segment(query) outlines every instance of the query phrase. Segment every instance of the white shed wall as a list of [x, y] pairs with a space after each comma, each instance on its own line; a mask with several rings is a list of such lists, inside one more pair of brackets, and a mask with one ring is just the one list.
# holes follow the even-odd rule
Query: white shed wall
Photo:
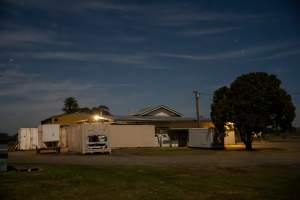
[[226, 131], [225, 133], [224, 142], [225, 146], [227, 143], [227, 145], [236, 144], [235, 135], [235, 131]]
[[209, 129], [205, 128], [191, 128], [193, 129], [189, 129], [189, 141], [188, 146], [190, 147], [194, 147], [209, 148], [213, 147], [213, 136], [214, 132]]
[[36, 148], [38, 145], [38, 129], [36, 128], [20, 128], [18, 131], [18, 139], [19, 149], [22, 150], [31, 150], [36, 149]]
[[157, 142], [155, 140], [155, 127], [152, 125], [112, 125], [110, 126], [109, 127], [109, 136], [110, 144], [111, 148], [126, 147], [155, 147]]
[[67, 148], [68, 146], [68, 141], [67, 132], [65, 127], [61, 127], [63, 128], [60, 128], [60, 137], [59, 144], [60, 148]]
[[40, 126], [42, 127], [42, 138], [43, 142], [50, 142], [59, 141], [60, 139], [60, 125], [58, 124], [48, 124]]
[[75, 126], [71, 126], [66, 128], [67, 135], [68, 139], [68, 150], [72, 152], [81, 152], [82, 140], [82, 133], [80, 124]]

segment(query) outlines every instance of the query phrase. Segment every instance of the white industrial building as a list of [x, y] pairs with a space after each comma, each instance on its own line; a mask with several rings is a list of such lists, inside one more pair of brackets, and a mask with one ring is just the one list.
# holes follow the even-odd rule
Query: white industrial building
[[[109, 120], [100, 120], [97, 122], [92, 122], [88, 120], [79, 120], [77, 123], [69, 124], [56, 123], [61, 121], [64, 116], [62, 115], [54, 117], [54, 120], [45, 120], [52, 123], [38, 125], [38, 128], [23, 128], [19, 129], [19, 150], [43, 149], [52, 148], [64, 151], [87, 153], [97, 150], [96, 143], [100, 145], [102, 139], [107, 141], [104, 146], [111, 148], [136, 147], [180, 147], [184, 146], [208, 148], [217, 148], [227, 144], [235, 144], [235, 135], [233, 129], [229, 127], [224, 138], [216, 138], [212, 122], [204, 118], [201, 122], [202, 128], [195, 128], [198, 122], [191, 118], [185, 118], [181, 114], [166, 106], [158, 106], [145, 109], [130, 116], [118, 116], [110, 117]], [[75, 112], [74, 117], [77, 121], [77, 115]], [[101, 117], [98, 119], [105, 119], [105, 117]], [[69, 113], [67, 117], [72, 117]]]

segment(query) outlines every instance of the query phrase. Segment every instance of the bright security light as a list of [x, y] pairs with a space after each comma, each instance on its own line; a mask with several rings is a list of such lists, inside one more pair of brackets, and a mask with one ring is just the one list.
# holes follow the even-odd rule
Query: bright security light
[[96, 121], [100, 120], [104, 120], [107, 119], [103, 117], [98, 115], [94, 115], [94, 120]]

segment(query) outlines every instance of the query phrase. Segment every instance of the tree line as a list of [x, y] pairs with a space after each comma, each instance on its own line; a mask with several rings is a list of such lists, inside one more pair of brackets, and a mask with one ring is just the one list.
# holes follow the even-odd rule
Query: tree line
[[96, 114], [102, 113], [104, 115], [111, 115], [111, 114], [108, 107], [105, 105], [100, 105], [96, 107], [88, 108], [90, 107], [80, 107], [77, 100], [73, 97], [69, 97], [64, 100], [64, 105], [62, 109], [65, 113], [83, 112], [87, 113]]

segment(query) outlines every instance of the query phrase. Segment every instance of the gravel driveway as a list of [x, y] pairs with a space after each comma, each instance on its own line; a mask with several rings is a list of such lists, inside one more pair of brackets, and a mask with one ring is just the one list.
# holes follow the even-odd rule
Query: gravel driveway
[[231, 146], [226, 150], [219, 150], [195, 149], [190, 153], [182, 154], [182, 152], [177, 155], [175, 150], [171, 155], [144, 155], [122, 154], [122, 150], [117, 150], [121, 153], [108, 155], [82, 155], [69, 153], [53, 154], [37, 154], [32, 151], [9, 152], [9, 164], [67, 164], [90, 165], [174, 165], [178, 166], [183, 165], [208, 166], [221, 167], [240, 167], [245, 166], [268, 165], [300, 165], [300, 138], [287, 141], [271, 142], [257, 142], [253, 144], [255, 151], [249, 152], [242, 150], [240, 145]]

